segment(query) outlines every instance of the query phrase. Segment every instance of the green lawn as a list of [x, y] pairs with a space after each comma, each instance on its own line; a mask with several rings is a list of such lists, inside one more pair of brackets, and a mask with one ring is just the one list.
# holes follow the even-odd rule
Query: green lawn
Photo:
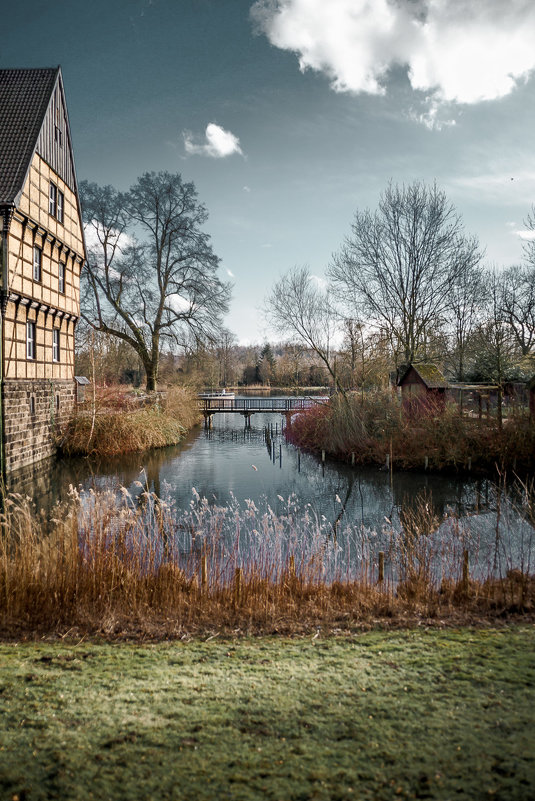
[[340, 638], [264, 638], [163, 643], [155, 645], [117, 644], [0, 644], [0, 799], [195, 799], [279, 799], [379, 799], [408, 798], [532, 800], [535, 796], [535, 627], [525, 626], [495, 630], [417, 630], [368, 633]]

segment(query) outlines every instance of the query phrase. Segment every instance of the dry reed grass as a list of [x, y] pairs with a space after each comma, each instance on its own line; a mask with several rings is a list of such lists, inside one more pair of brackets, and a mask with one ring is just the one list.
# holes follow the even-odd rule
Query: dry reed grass
[[[73, 492], [70, 506], [59, 507], [48, 522], [32, 511], [28, 499], [11, 495], [5, 502], [0, 543], [0, 628], [5, 636], [20, 636], [21, 632], [98, 634], [103, 636], [168, 637], [195, 631], [299, 632], [320, 627], [331, 630], [426, 621], [439, 624], [518, 614], [534, 616], [535, 579], [530, 573], [535, 500], [533, 488], [523, 487], [522, 511], [526, 527], [520, 549], [510, 550], [505, 537], [493, 557], [454, 516], [440, 522], [426, 497], [401, 512], [399, 524], [388, 521], [381, 533], [348, 526], [337, 531], [306, 508], [300, 511], [290, 497], [285, 514], [276, 516], [269, 507], [260, 512], [253, 503], [214, 508], [195, 494], [189, 509], [179, 513], [140, 484], [135, 490]], [[385, 559], [384, 578], [378, 574], [378, 558]], [[470, 576], [465, 556], [470, 548]]]
[[60, 443], [62, 452], [68, 455], [91, 455], [106, 456], [135, 451], [141, 451], [177, 443], [192, 426], [200, 421], [195, 396], [187, 389], [176, 387], [169, 389], [165, 394], [139, 395], [118, 387], [100, 389], [93, 400], [89, 400], [85, 406], [80, 408], [62, 433]]

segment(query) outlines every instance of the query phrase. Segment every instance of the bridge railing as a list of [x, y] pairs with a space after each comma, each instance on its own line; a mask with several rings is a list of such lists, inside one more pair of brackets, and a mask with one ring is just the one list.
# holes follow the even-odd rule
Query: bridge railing
[[231, 411], [244, 413], [249, 412], [284, 412], [304, 410], [316, 405], [327, 402], [330, 398], [321, 396], [315, 397], [285, 398], [226, 398], [222, 397], [218, 398], [199, 398], [199, 406], [202, 411], [207, 412], [222, 412]]

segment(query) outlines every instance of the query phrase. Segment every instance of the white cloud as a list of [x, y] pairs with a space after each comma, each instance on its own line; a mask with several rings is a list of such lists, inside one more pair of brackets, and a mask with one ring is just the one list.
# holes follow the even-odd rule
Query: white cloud
[[248, 192], [246, 193], [250, 193], [251, 191], [250, 187], [247, 186], [243, 186], [243, 191]]
[[102, 249], [105, 234], [107, 234], [108, 240], [108, 249], [116, 248], [121, 253], [126, 249], [134, 244], [135, 240], [131, 236], [124, 232], [120, 232], [114, 229], [106, 231], [96, 219], [94, 219], [84, 225], [84, 236], [87, 249], [98, 254]]
[[400, 65], [408, 69], [408, 77], [413, 89], [426, 93], [430, 101], [430, 118], [420, 120], [432, 127], [437, 103], [473, 103], [500, 98], [510, 93], [520, 81], [527, 79], [535, 67], [535, 2], [529, 0], [393, 0], [257, 0], [251, 10], [253, 20], [274, 46], [297, 53], [301, 70], [311, 69], [325, 73], [330, 78], [332, 88], [338, 92], [385, 94], [389, 68]]
[[227, 275], [232, 278], [234, 278], [235, 277], [233, 272], [228, 268], [226, 268]]
[[188, 312], [192, 307], [192, 302], [177, 293], [167, 295], [166, 302], [167, 306], [169, 310], [175, 313], [180, 314]]
[[327, 287], [327, 282], [325, 278], [314, 274], [312, 274], [308, 277], [311, 283], [316, 285], [316, 287], [322, 291], [326, 291]]
[[430, 130], [441, 130], [446, 127], [451, 127], [456, 125], [456, 120], [452, 118], [444, 118], [443, 113], [444, 105], [435, 98], [430, 96], [424, 104], [425, 108], [422, 112], [411, 110], [408, 116], [415, 121], [424, 125]]
[[238, 137], [214, 123], [209, 123], [206, 128], [205, 135], [205, 142], [199, 144], [194, 142], [191, 132], [183, 132], [184, 142], [186, 153], [190, 155], [202, 155], [214, 158], [223, 158], [235, 154], [243, 155]]
[[512, 232], [523, 240], [527, 241], [531, 241], [535, 240], [535, 231], [531, 230], [516, 230]]
[[[453, 178], [448, 182], [455, 193], [461, 192], [481, 199], [482, 202], [489, 201], [498, 201], [503, 205], [517, 206], [530, 204], [533, 199], [533, 187], [535, 180], [535, 162], [528, 156], [524, 156], [520, 164], [501, 164], [495, 165], [489, 164], [488, 172], [480, 174], [464, 174]], [[516, 223], [512, 225], [508, 223], [509, 228], [518, 227]]]

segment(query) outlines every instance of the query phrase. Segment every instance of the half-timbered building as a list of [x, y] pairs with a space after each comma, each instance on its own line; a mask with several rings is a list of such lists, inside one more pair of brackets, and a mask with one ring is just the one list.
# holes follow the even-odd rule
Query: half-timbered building
[[0, 424], [2, 471], [3, 475], [54, 454], [60, 424], [72, 413], [75, 402], [74, 360], [74, 340], [79, 311], [79, 277], [86, 257], [70, 130], [60, 67], [48, 69], [0, 69], [0, 295], [2, 312], [0, 346], [1, 407]]

